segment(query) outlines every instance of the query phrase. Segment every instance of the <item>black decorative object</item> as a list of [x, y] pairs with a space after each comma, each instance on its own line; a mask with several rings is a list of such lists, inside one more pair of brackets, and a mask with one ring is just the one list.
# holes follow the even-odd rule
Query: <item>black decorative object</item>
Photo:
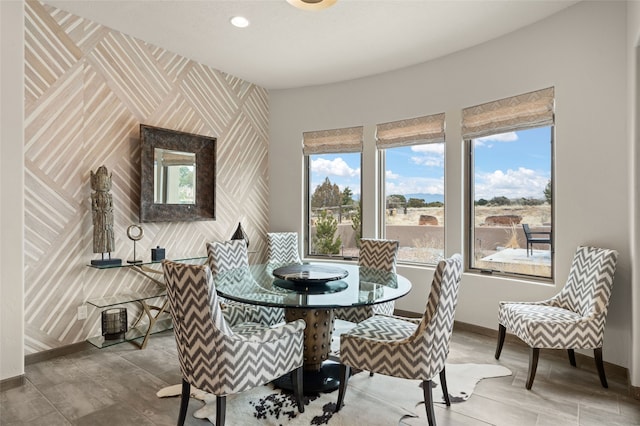
[[346, 270], [328, 265], [306, 264], [292, 264], [278, 268], [273, 271], [273, 276], [279, 279], [274, 280], [273, 284], [278, 287], [294, 291], [298, 293], [315, 294], [333, 293], [343, 291], [348, 287], [347, 283], [341, 280], [349, 275]]
[[165, 259], [165, 248], [162, 248], [158, 246], [156, 248], [152, 248], [151, 251], [151, 260], [154, 261], [161, 261], [161, 260]]
[[247, 247], [249, 247], [249, 240], [247, 235], [243, 229], [240, 222], [239, 222], [238, 226], [231, 238], [233, 240], [245, 239]]
[[126, 308], [115, 308], [103, 311], [102, 312], [102, 334], [106, 340], [113, 340], [124, 339], [127, 328], [127, 312]]

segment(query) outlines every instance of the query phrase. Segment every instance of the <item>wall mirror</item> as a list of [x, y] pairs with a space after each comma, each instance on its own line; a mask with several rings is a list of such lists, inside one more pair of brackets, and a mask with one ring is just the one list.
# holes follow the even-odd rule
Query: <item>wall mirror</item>
[[140, 222], [150, 222], [215, 220], [216, 138], [171, 130], [140, 124], [141, 155], [141, 177]]

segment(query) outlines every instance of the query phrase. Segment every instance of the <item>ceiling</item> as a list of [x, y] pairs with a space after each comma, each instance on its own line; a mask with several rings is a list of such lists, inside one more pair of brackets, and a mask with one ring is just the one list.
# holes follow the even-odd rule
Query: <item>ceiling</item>
[[[81, 16], [269, 89], [282, 89], [325, 84], [368, 76], [421, 63], [479, 44], [535, 22], [577, 3], [569, 0], [444, 0], [338, 0], [334, 6], [321, 11], [306, 11], [295, 8], [284, 0], [126, 0], [43, 0], [48, 4]], [[229, 19], [237, 15], [245, 16], [251, 23], [249, 27], [241, 29], [230, 26]]]

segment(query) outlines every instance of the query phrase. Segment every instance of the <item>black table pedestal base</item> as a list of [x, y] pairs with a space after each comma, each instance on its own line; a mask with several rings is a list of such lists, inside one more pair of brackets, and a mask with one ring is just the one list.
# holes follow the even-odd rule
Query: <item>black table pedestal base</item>
[[[336, 390], [339, 386], [339, 364], [331, 361], [323, 363], [320, 370], [305, 370], [303, 376], [303, 391], [305, 395], [316, 394], [322, 392], [326, 393]], [[274, 386], [283, 389], [291, 391], [293, 390], [291, 374], [289, 373], [273, 381]]]

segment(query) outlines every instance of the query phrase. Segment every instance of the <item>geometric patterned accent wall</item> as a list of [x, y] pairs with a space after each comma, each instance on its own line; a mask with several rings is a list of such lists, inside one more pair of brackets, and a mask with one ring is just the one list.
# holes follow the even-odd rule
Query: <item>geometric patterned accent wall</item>
[[127, 270], [98, 270], [85, 266], [98, 256], [92, 253], [92, 233], [90, 172], [104, 164], [113, 175], [112, 189], [116, 242], [114, 257], [132, 259], [133, 244], [126, 236], [126, 227], [139, 222], [140, 166], [139, 127], [141, 123], [217, 138], [216, 221], [143, 223], [144, 235], [137, 245], [137, 253], [148, 257], [152, 246], [165, 246], [169, 258], [206, 255], [205, 242], [229, 239], [240, 221], [251, 242], [252, 260], [264, 261], [268, 220], [268, 97], [265, 89], [85, 19], [41, 3], [29, 1], [25, 3], [25, 285], [25, 355], [82, 341], [100, 332], [98, 311], [89, 307], [89, 318], [83, 322], [76, 319], [77, 308], [88, 299], [149, 285], [143, 276]]

